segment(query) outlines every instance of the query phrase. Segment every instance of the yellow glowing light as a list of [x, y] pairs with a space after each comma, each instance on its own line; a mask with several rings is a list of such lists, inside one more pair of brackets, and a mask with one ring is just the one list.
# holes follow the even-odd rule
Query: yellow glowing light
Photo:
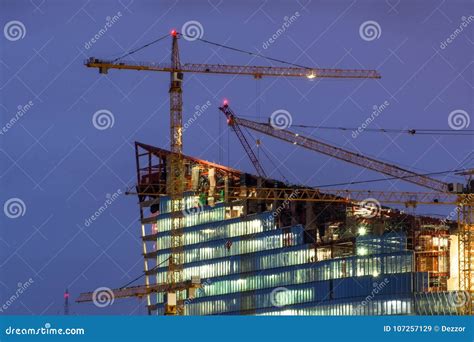
[[312, 72], [306, 76], [308, 79], [312, 79], [316, 78], [316, 73], [315, 75], [314, 71], [310, 71]]

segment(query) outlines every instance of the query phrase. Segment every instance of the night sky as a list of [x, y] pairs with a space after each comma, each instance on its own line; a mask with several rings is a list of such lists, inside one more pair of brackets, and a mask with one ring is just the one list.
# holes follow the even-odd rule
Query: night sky
[[[473, 85], [474, 1], [306, 1], [152, 1], [124, 0], [116, 1], [0, 0], [0, 23], [3, 28], [0, 55], [0, 176], [2, 213], [0, 223], [0, 314], [62, 314], [65, 288], [71, 293], [71, 314], [145, 314], [145, 307], [136, 299], [118, 300], [105, 308], [72, 302], [80, 292], [91, 291], [101, 286], [120, 287], [142, 273], [139, 213], [136, 197], [123, 195], [135, 183], [134, 140], [169, 149], [169, 74], [111, 70], [106, 77], [82, 64], [87, 57], [115, 58], [184, 26], [194, 26], [203, 39], [250, 51], [305, 66], [325, 68], [357, 68], [376, 69], [383, 75], [381, 80], [322, 80], [267, 78], [257, 81], [247, 76], [185, 74], [183, 122], [188, 122], [198, 108], [211, 103], [184, 132], [184, 150], [186, 154], [252, 172], [252, 167], [233, 133], [228, 131], [218, 107], [226, 97], [236, 113], [265, 121], [276, 110], [288, 110], [294, 124], [355, 128], [372, 116], [373, 107], [388, 103], [367, 128], [425, 129], [430, 128], [465, 133], [474, 128]], [[388, 134], [364, 131], [355, 137], [351, 130], [304, 129], [300, 131], [334, 144], [424, 173], [474, 167], [473, 136]], [[263, 165], [274, 178], [281, 178], [280, 171], [290, 182], [312, 186], [375, 179], [383, 176], [270, 138], [252, 134], [262, 140], [262, 147], [273, 161], [260, 154]], [[181, 62], [250, 65], [279, 65], [273, 62], [191, 40], [180, 39]], [[168, 38], [127, 58], [133, 61], [168, 62], [172, 39]], [[337, 187], [344, 188], [426, 191], [400, 180]], [[118, 197], [97, 220], [88, 225], [86, 221], [109, 198], [118, 193]], [[447, 215], [453, 208], [419, 207], [417, 213]], [[1, 307], [31, 278], [31, 285], [5, 309]], [[464, 181], [460, 176], [442, 175], [444, 181]], [[111, 120], [98, 121], [97, 116]]]

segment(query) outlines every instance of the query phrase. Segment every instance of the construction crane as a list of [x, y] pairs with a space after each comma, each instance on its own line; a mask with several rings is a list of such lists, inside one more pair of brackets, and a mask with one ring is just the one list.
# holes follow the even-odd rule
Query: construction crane
[[[154, 293], [175, 293], [178, 291], [187, 291], [187, 298], [195, 298], [195, 291], [201, 287], [200, 279], [193, 277], [192, 280], [174, 284], [172, 287], [169, 283], [159, 284], [143, 285], [110, 289], [111, 294], [113, 299], [121, 299], [133, 297], [143, 298], [144, 297]], [[86, 292], [80, 294], [76, 301], [77, 303], [94, 302], [100, 294], [96, 292]], [[178, 312], [179, 313], [179, 307], [183, 304], [181, 300], [177, 300]]]
[[[375, 171], [427, 188], [437, 191], [437, 193], [402, 193], [403, 196], [390, 192], [334, 190], [323, 190], [327, 195], [335, 194], [336, 201], [362, 200], [375, 197], [391, 203], [402, 203], [406, 206], [415, 206], [419, 204], [453, 204], [457, 206], [456, 210], [459, 234], [458, 244], [459, 256], [459, 268], [460, 272], [459, 283], [460, 289], [468, 292], [474, 300], [474, 196], [471, 180], [466, 187], [443, 182], [433, 178], [423, 175], [356, 153], [292, 132], [286, 129], [276, 129], [270, 124], [265, 124], [237, 117], [226, 101], [219, 109], [225, 114], [228, 124], [235, 132], [242, 126], [267, 135], [305, 148], [323, 154]], [[240, 190], [230, 198], [252, 198], [258, 200], [291, 197], [295, 190], [283, 189], [268, 189], [257, 188], [251, 189]], [[317, 190], [312, 189], [298, 191], [298, 195], [290, 200], [310, 200], [315, 197], [320, 201], [321, 193]], [[462, 174], [471, 176], [473, 172], [467, 172]]]
[[[265, 76], [272, 77], [301, 77], [310, 79], [319, 78], [377, 79], [381, 77], [376, 70], [359, 70], [327, 69], [300, 67], [241, 66], [237, 65], [205, 64], [181, 64], [178, 45], [178, 40], [182, 35], [173, 29], [170, 33], [172, 40], [171, 63], [167, 65], [156, 63], [142, 63], [124, 62], [119, 59], [113, 60], [104, 60], [91, 57], [84, 63], [88, 67], [98, 69], [100, 74], [107, 74], [109, 69], [126, 70], [168, 72], [170, 76], [169, 98], [170, 102], [170, 136], [172, 156], [169, 165], [167, 181], [167, 192], [170, 197], [172, 210], [171, 219], [171, 256], [169, 261], [167, 278], [170, 288], [183, 282], [183, 256], [184, 252], [183, 245], [183, 200], [182, 196], [184, 188], [183, 180], [184, 170], [182, 155], [183, 148], [182, 131], [182, 85], [184, 73], [226, 74], [231, 75], [249, 75], [259, 79]], [[183, 311], [178, 309], [175, 293], [169, 293], [165, 311], [166, 315], [175, 315]]]
[[293, 201], [325, 202], [354, 204], [362, 202], [370, 198], [382, 203], [391, 204], [399, 204], [408, 207], [413, 207], [419, 205], [466, 205], [472, 202], [472, 198], [467, 194], [457, 194], [441, 192], [406, 192], [388, 191], [366, 190], [330, 189], [325, 189], [298, 187], [282, 188], [248, 187], [230, 187], [228, 197], [231, 200], [241, 200], [245, 199], [254, 200], [266, 200], [270, 201], [287, 199]]
[[228, 125], [235, 131], [240, 129], [239, 125], [267, 135], [305, 148], [344, 161], [360, 166], [367, 169], [379, 172], [392, 177], [405, 180], [414, 184], [440, 192], [448, 192], [453, 191], [453, 185], [440, 181], [439, 180], [404, 169], [398, 166], [387, 163], [347, 150], [292, 132], [286, 129], [276, 129], [270, 124], [266, 124], [257, 122], [239, 117], [238, 118], [229, 106], [226, 101], [219, 109], [226, 115]]
[[[229, 124], [229, 125], [234, 131], [243, 147], [252, 163], [259, 177], [268, 178], [264, 169], [260, 163], [259, 159], [258, 159], [248, 141], [241, 129], [239, 125], [235, 124]], [[224, 100], [224, 105], [227, 106], [227, 100]]]

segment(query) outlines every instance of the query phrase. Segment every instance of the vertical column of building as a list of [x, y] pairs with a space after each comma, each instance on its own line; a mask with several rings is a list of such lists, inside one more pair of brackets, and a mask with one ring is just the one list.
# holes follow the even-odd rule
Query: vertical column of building
[[[146, 235], [145, 224], [141, 223], [142, 244], [142, 250], [144, 257], [144, 264], [145, 280], [145, 284], [147, 287], [150, 286], [150, 281], [148, 273], [149, 269], [148, 258], [146, 257], [147, 251], [147, 249], [145, 237]], [[152, 303], [151, 298], [151, 294], [147, 294], [147, 302], [148, 314], [151, 314], [151, 310], [150, 308]]]
[[[142, 245], [142, 250], [144, 258], [145, 286], [152, 286], [157, 284], [157, 278], [153, 279], [153, 272], [149, 272], [156, 268], [158, 262], [157, 245], [157, 231], [158, 233], [157, 222], [158, 210], [154, 211], [152, 209], [157, 207], [157, 204], [149, 204], [152, 203], [156, 203], [156, 199], [152, 200], [139, 203], [141, 206], [148, 202], [145, 208], [150, 205], [150, 216], [146, 217], [142, 214], [141, 225]], [[157, 298], [157, 293], [150, 293], [146, 295], [147, 301], [148, 314], [152, 314], [152, 312], [156, 310]], [[140, 208], [143, 214], [144, 208]], [[153, 258], [155, 262], [150, 261]]]

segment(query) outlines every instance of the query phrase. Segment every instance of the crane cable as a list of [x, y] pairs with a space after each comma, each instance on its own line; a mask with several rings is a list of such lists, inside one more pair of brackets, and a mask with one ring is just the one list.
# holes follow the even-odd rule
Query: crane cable
[[[412, 135], [463, 135], [470, 136], [474, 135], [474, 130], [464, 129], [462, 131], [458, 131], [451, 129], [442, 129], [420, 128], [407, 129], [389, 128], [366, 128], [362, 130], [365, 132], [378, 133], [402, 133]], [[360, 128], [351, 127], [333, 126], [308, 125], [302, 124], [296, 124], [292, 123], [291, 127], [306, 129], [305, 128], [325, 130], [336, 130], [357, 132]], [[246, 115], [239, 115], [240, 117], [245, 118], [259, 118], [258, 116]], [[256, 121], [261, 124], [268, 124], [268, 122]]]
[[[474, 130], [464, 130], [464, 132], [453, 132], [449, 130], [437, 129], [410, 129], [406, 130], [398, 129], [373, 129], [367, 128], [363, 131], [385, 133], [406, 133], [412, 135], [418, 134], [419, 135], [459, 135], [473, 135], [465, 132], [474, 132]], [[218, 43], [209, 41], [201, 38], [191, 37], [205, 43], [242, 53], [261, 58], [280, 63], [310, 70], [312, 70], [312, 68], [305, 66], [270, 57], [264, 55]], [[162, 40], [170, 35], [166, 34], [159, 38], [138, 48], [134, 49], [119, 57], [113, 60], [113, 63], [125, 57], [133, 54]], [[336, 129], [341, 130], [359, 130], [356, 128], [323, 126], [299, 125], [293, 124], [294, 127], [324, 129], [332, 130]], [[385, 179], [380, 179], [356, 182], [341, 183], [335, 185], [353, 184], [382, 181], [391, 179], [392, 178], [383, 178]], [[394, 177], [393, 179], [399, 179], [406, 178], [408, 177]], [[189, 37], [181, 33], [179, 34], [185, 37]], [[320, 187], [332, 186], [330, 185], [324, 185]], [[427, 175], [440, 173], [428, 173]], [[450, 172], [441, 172], [440, 174]], [[458, 170], [462, 172], [466, 170]]]
[[271, 61], [288, 65], [300, 68], [308, 69], [309, 70], [313, 70], [313, 68], [306, 66], [290, 62], [283, 60], [270, 57], [257, 53], [233, 47], [227, 45], [209, 41], [198, 37], [190, 37], [180, 33], [182, 36], [191, 38], [208, 44], [227, 49], [233, 51], [238, 52], [256, 57], [262, 58]]
[[261, 142], [258, 145], [256, 140], [249, 130], [245, 127], [240, 126], [250, 137], [255, 143], [260, 150], [260, 147], [263, 153], [273, 166], [275, 170], [279, 173], [283, 180], [287, 183], [289, 183], [288, 179], [285, 176], [280, 169], [273, 160], [267, 152], [265, 151]]
[[[306, 69], [313, 70], [312, 68], [298, 64], [293, 63], [283, 60], [270, 57], [257, 53], [241, 49], [218, 43], [209, 41], [198, 37], [191, 37], [186, 35], [182, 33], [179, 33], [181, 36], [190, 38], [212, 45], [230, 50], [261, 58], [271, 61]], [[164, 39], [170, 35], [167, 34], [155, 40], [140, 47], [130, 51], [121, 56], [114, 59], [113, 62], [115, 62], [125, 57], [133, 54], [160, 41]]]
[[139, 51], [156, 43], [164, 39], [170, 35], [167, 34], [163, 36], [144, 45], [140, 47], [130, 51], [119, 57], [115, 58], [112, 62], [116, 62], [121, 59], [128, 56], [133, 54]]
[[[383, 128], [366, 128], [362, 130], [373, 133], [403, 133], [411, 135], [455, 135], [459, 136], [463, 135], [470, 136], [474, 135], [474, 130], [455, 131], [452, 129], [405, 129]], [[337, 130], [357, 132], [361, 129], [358, 128], [346, 127], [324, 126], [310, 125], [292, 124], [291, 126], [301, 128], [321, 129], [328, 130]]]
[[[120, 289], [125, 288], [129, 285], [133, 283], [146, 275], [145, 271], [143, 271], [143, 274], [142, 274], [121, 287], [120, 288]], [[170, 260], [171, 256], [170, 256], [149, 270], [148, 271], [148, 272], [152, 271], [156, 269], [164, 263], [169, 260]]]
[[315, 186], [315, 188], [322, 188], [335, 186], [348, 185], [360, 184], [367, 183], [371, 183], [390, 180], [400, 180], [421, 176], [429, 176], [446, 174], [465, 171], [467, 171], [470, 169], [460, 169], [456, 170], [452, 170], [436, 172], [432, 172], [428, 173], [413, 175], [398, 177], [391, 177], [375, 179], [360, 181], [354, 181], [350, 182], [338, 183], [328, 184]]

